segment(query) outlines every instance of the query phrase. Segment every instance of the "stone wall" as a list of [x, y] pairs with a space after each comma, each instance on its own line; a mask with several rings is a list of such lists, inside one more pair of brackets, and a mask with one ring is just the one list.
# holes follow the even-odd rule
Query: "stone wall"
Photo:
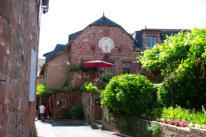
[[1, 0], [0, 3], [0, 137], [29, 137], [32, 131], [33, 131], [35, 114], [35, 102], [29, 102], [29, 90], [30, 72], [30, 68], [31, 48], [38, 53], [39, 33], [39, 0], [16, 0], [18, 1], [10, 0]]
[[141, 119], [138, 119], [126, 116], [118, 115], [111, 114], [107, 109], [104, 109], [103, 112], [103, 124], [104, 128], [117, 132], [124, 133], [131, 135], [134, 137], [148, 137], [147, 130], [146, 131], [147, 124], [149, 124], [154, 123], [158, 125], [160, 129], [160, 132], [159, 137], [205, 137], [206, 135], [206, 130], [204, 129], [191, 128], [183, 127], [179, 127], [167, 124], [154, 121], [149, 121]]

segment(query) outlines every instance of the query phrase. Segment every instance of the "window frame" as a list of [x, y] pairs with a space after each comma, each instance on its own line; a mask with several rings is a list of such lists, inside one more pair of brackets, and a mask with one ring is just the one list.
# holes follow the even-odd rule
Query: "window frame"
[[151, 35], [147, 36], [146, 37], [146, 47], [149, 48], [153, 48], [157, 43], [158, 45], [158, 40], [157, 36]]

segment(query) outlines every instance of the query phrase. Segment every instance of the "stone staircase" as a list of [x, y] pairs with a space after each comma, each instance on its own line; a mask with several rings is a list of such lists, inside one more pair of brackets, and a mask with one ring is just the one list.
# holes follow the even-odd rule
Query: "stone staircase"
[[103, 129], [102, 122], [102, 120], [96, 120], [94, 121], [96, 122], [92, 123], [92, 127], [95, 128], [99, 129]]

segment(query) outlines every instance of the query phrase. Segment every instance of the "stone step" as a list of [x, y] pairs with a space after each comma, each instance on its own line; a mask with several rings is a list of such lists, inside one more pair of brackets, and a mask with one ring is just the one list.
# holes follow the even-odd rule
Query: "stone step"
[[103, 125], [102, 124], [102, 120], [95, 120], [95, 123]]
[[94, 123], [92, 123], [92, 128], [99, 129], [101, 129], [102, 131], [103, 127], [102, 124]]

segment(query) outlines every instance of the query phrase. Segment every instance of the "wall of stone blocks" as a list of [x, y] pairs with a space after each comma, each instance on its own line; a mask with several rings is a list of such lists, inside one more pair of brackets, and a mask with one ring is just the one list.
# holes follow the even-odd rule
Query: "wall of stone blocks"
[[30, 66], [31, 48], [38, 53], [39, 33], [39, 0], [23, 0], [1, 0], [0, 3], [0, 137], [29, 137], [32, 131], [33, 131], [35, 114], [35, 102], [29, 102], [29, 90], [30, 70]]
[[[103, 113], [103, 125], [106, 129], [122, 133], [125, 133], [131, 135], [135, 137], [148, 137], [148, 135], [146, 131], [147, 125], [148, 124], [154, 123], [158, 125], [160, 129], [160, 132], [159, 137], [205, 137], [206, 135], [206, 129], [191, 128], [185, 127], [178, 127], [176, 126], [163, 123], [154, 121], [149, 121], [142, 119], [137, 119], [137, 118], [120, 115], [115, 115], [109, 112], [108, 109], [104, 108]], [[129, 130], [128, 128], [129, 126]]]

